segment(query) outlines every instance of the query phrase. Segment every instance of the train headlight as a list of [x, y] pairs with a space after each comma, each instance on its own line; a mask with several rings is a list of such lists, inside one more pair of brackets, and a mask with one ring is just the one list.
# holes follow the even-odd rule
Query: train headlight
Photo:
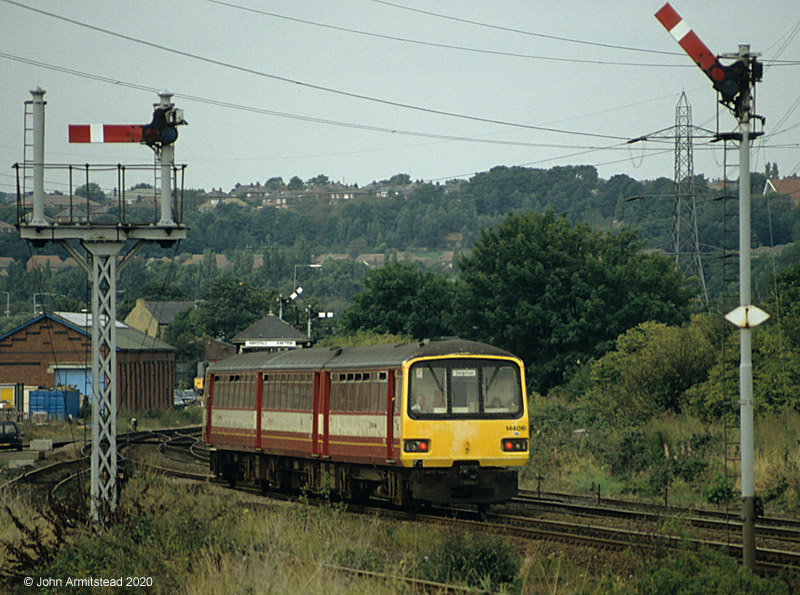
[[404, 440], [404, 452], [413, 453], [427, 453], [429, 450], [429, 440], [425, 439], [417, 439], [413, 440]]
[[506, 452], [524, 452], [528, 450], [528, 439], [506, 438], [502, 440], [502, 450]]

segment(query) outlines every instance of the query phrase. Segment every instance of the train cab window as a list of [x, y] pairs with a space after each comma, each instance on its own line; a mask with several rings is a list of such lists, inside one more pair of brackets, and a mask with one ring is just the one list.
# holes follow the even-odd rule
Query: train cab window
[[521, 380], [518, 366], [513, 361], [495, 360], [485, 360], [477, 358], [452, 358], [454, 359], [416, 362], [409, 370], [408, 415], [415, 419], [458, 418], [517, 419], [523, 411]]

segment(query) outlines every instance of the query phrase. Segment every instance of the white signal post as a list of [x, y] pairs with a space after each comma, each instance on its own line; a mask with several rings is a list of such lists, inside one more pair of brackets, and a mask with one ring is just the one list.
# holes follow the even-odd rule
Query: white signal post
[[755, 116], [751, 114], [751, 84], [760, 79], [760, 66], [755, 60], [748, 45], [740, 45], [736, 63], [724, 67], [719, 60], [698, 37], [668, 2], [656, 14], [657, 18], [711, 80], [722, 96], [721, 102], [732, 110], [738, 121], [738, 134], [731, 137], [739, 141], [739, 239], [740, 307], [726, 315], [726, 319], [740, 328], [740, 371], [739, 375], [740, 395], [740, 430], [741, 456], [743, 565], [751, 569], [755, 567], [755, 509], [752, 352], [751, 333], [753, 328], [768, 318], [767, 313], [751, 305], [751, 212], [749, 147], [751, 135], [750, 118]]
[[[172, 180], [171, 175], [174, 162], [174, 146], [172, 143], [162, 144], [161, 150], [156, 152], [160, 160], [161, 172], [161, 219], [158, 224], [163, 227], [174, 226], [175, 223], [172, 217]], [[160, 106], [166, 110], [171, 110], [174, 106], [171, 101], [172, 94], [166, 91], [159, 92], [160, 102]]]

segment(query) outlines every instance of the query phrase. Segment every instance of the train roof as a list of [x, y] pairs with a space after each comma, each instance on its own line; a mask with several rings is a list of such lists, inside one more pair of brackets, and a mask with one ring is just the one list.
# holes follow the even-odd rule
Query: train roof
[[210, 366], [210, 371], [218, 373], [252, 370], [293, 370], [342, 369], [375, 369], [396, 367], [413, 358], [455, 355], [476, 355], [506, 357], [516, 357], [507, 351], [478, 342], [459, 339], [446, 339], [411, 343], [365, 346], [302, 349], [274, 352], [250, 352], [231, 357]]

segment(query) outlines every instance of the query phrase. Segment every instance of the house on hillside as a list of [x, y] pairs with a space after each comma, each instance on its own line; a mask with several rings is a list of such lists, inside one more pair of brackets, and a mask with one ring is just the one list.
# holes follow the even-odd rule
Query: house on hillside
[[800, 179], [796, 174], [791, 177], [782, 179], [767, 179], [763, 193], [765, 195], [776, 193], [789, 196], [792, 204], [796, 206], [800, 204]]
[[271, 192], [264, 197], [261, 202], [261, 207], [272, 207], [283, 208], [285, 209], [291, 207], [298, 195], [298, 192], [288, 190], [286, 187], [281, 187]]
[[260, 184], [260, 182], [256, 182], [255, 184], [239, 185], [239, 184], [230, 192], [230, 196], [240, 199], [252, 204], [258, 204], [270, 194], [270, 189]]
[[74, 258], [69, 257], [62, 261], [58, 255], [53, 255], [35, 254], [30, 257], [26, 263], [26, 270], [29, 272], [35, 269], [44, 269], [49, 265], [50, 269], [53, 273], [77, 266], [79, 265]]
[[384, 254], [380, 253], [363, 253], [356, 256], [356, 261], [364, 264], [370, 267], [382, 267], [385, 263], [386, 258]]
[[319, 255], [317, 259], [317, 264], [323, 265], [327, 262], [343, 260], [352, 260], [349, 254], [343, 253], [324, 253]]
[[8, 269], [14, 261], [13, 257], [4, 257], [0, 256], [0, 276], [4, 276], [8, 275]]

